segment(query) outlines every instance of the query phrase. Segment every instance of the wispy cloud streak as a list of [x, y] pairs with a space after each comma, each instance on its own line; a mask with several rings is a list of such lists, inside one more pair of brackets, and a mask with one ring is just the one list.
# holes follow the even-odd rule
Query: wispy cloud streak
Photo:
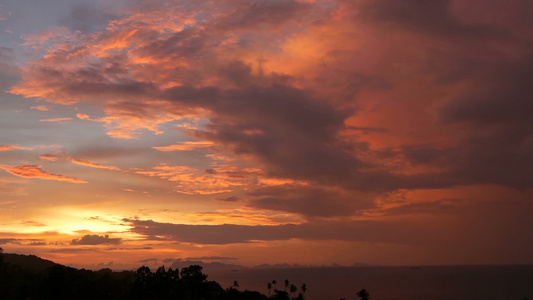
[[76, 183], [88, 183], [85, 181], [77, 178], [60, 175], [53, 174], [43, 170], [39, 166], [31, 165], [22, 165], [16, 166], [0, 165], [0, 169], [2, 169], [8, 172], [13, 175], [20, 177], [27, 178], [35, 178], [47, 180], [63, 181], [67, 182]]

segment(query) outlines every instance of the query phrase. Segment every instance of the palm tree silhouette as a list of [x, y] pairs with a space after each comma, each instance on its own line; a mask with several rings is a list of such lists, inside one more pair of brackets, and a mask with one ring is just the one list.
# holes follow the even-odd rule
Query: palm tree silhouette
[[370, 298], [368, 291], [365, 289], [363, 289], [361, 290], [356, 294], [362, 299], [360, 300], [369, 300], [369, 296]]
[[307, 287], [305, 283], [303, 283], [300, 289], [302, 292], [302, 294], [305, 300], [305, 294], [307, 290]]
[[296, 285], [292, 284], [290, 284], [290, 290], [291, 298], [293, 298], [295, 293], [298, 291], [296, 290], [298, 290]]
[[276, 287], [277, 281], [276, 280], [272, 280], [272, 284], [274, 289], [274, 291], [276, 291]]
[[236, 291], [239, 286], [239, 283], [235, 280], [233, 283], [232, 288], [236, 289]]
[[284, 280], [284, 284], [285, 288], [284, 291], [287, 291], [287, 287], [288, 288], [290, 283], [288, 279], [286, 279]]

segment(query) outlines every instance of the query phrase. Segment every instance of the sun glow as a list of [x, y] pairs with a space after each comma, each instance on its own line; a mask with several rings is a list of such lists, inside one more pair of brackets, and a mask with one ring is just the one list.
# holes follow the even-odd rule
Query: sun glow
[[127, 225], [122, 223], [120, 215], [114, 215], [109, 213], [109, 211], [105, 212], [95, 210], [74, 208], [69, 207], [69, 208], [52, 209], [45, 214], [49, 216], [45, 221], [47, 225], [47, 230], [57, 231], [57, 232], [74, 235], [85, 234], [90, 232], [97, 233], [115, 232], [119, 233], [127, 230]]

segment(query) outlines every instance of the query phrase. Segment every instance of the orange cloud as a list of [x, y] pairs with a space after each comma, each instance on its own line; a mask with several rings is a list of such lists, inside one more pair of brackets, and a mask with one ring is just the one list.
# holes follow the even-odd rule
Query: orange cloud
[[104, 165], [99, 164], [92, 162], [84, 160], [80, 160], [72, 158], [70, 158], [70, 160], [72, 163], [84, 166], [88, 166], [88, 167], [104, 169], [115, 170], [120, 170], [120, 168], [114, 166]]
[[76, 117], [82, 120], [90, 120], [97, 121], [97, 119], [90, 119], [92, 118], [88, 115], [83, 113], [79, 113], [75, 116], [78, 116]]
[[61, 148], [64, 146], [60, 144], [52, 144], [50, 145], [40, 145], [40, 148]]
[[257, 177], [263, 172], [259, 169], [251, 168], [243, 168], [223, 166], [213, 169], [200, 170], [186, 166], [170, 166], [166, 164], [162, 164], [152, 168], [150, 171], [138, 171], [135, 173], [154, 177], [158, 177], [176, 183], [176, 187], [174, 191], [183, 194], [193, 194], [206, 195], [230, 192], [237, 188], [240, 188], [257, 182]]
[[52, 174], [41, 169], [40, 166], [30, 165], [22, 165], [16, 166], [0, 165], [0, 169], [5, 170], [13, 175], [20, 177], [27, 178], [36, 178], [40, 179], [49, 180], [64, 181], [74, 183], [87, 183], [86, 181], [73, 177], [69, 177], [61, 175]]
[[59, 157], [66, 154], [66, 152], [62, 151], [55, 151], [50, 153], [44, 154], [39, 156], [39, 159], [49, 161], [56, 161], [60, 158]]
[[39, 155], [39, 159], [43, 160], [52, 161], [57, 161], [59, 157], [48, 154], [45, 154], [40, 156]]
[[15, 145], [0, 145], [0, 151], [5, 151], [22, 150], [33, 150], [33, 148], [23, 147], [22, 147]]
[[281, 213], [252, 209], [244, 207], [245, 208], [222, 210], [218, 210], [214, 212], [201, 212], [187, 215], [188, 221], [192, 224], [227, 224], [250, 225], [269, 225], [292, 224], [300, 224], [306, 221], [300, 216], [295, 214]]
[[151, 147], [159, 151], [166, 151], [164, 152], [173, 151], [190, 151], [195, 150], [201, 148], [205, 148], [213, 146], [214, 144], [213, 142], [205, 141], [201, 141], [197, 142], [184, 142], [177, 144], [173, 145], [156, 147]]
[[40, 122], [61, 122], [70, 121], [74, 118], [52, 118], [48, 119], [41, 119]]
[[235, 158], [224, 155], [218, 154], [208, 154], [204, 156], [208, 158], [209, 158], [215, 161], [220, 161], [229, 162], [234, 161], [237, 159]]
[[138, 138], [142, 135], [140, 131], [144, 129], [151, 131], [156, 134], [161, 134], [164, 132], [159, 129], [160, 125], [189, 116], [173, 109], [171, 104], [163, 101], [153, 101], [143, 100], [145, 101], [133, 102], [108, 101], [104, 108], [106, 116], [99, 118], [92, 118], [88, 115], [83, 113], [78, 113], [77, 117], [82, 120], [104, 123], [107, 130], [107, 134], [111, 137], [115, 138], [126, 139]]
[[49, 108], [45, 106], [33, 106], [29, 108], [40, 111], [49, 111]]

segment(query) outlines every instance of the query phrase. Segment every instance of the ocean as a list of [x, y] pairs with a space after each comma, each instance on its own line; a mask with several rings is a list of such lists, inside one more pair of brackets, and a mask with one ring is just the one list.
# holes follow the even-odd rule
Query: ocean
[[217, 281], [225, 288], [230, 287], [236, 280], [239, 284], [239, 289], [256, 290], [268, 295], [267, 284], [273, 280], [277, 280], [276, 289], [284, 290], [284, 282], [286, 278], [299, 288], [305, 282], [308, 289], [306, 293], [306, 300], [338, 300], [342, 298], [349, 300], [360, 299], [355, 293], [364, 288], [369, 292], [371, 300], [521, 300], [525, 299], [533, 300], [533, 265], [514, 265], [510, 266], [434, 266], [412, 267], [330, 267], [296, 268], [250, 268], [234, 270], [211, 269], [205, 269], [208, 279]]

